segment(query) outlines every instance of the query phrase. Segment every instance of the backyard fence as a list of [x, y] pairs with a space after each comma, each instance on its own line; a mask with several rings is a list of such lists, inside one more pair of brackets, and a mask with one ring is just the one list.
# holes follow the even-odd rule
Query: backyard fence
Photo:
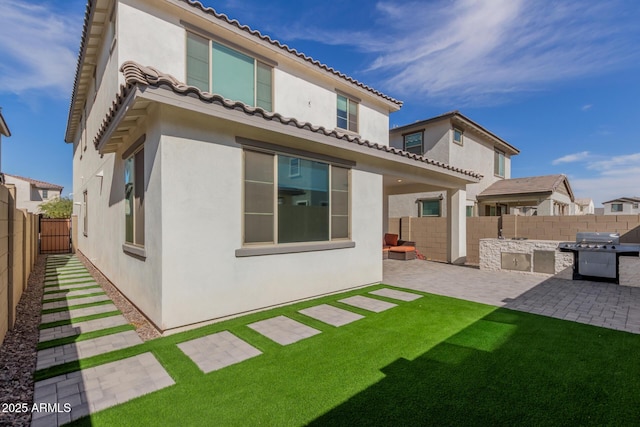
[[0, 344], [3, 340], [8, 330], [12, 329], [16, 319], [16, 307], [27, 285], [27, 281], [35, 263], [38, 252], [37, 248], [38, 236], [38, 217], [24, 210], [15, 208], [16, 192], [15, 187], [11, 185], [0, 185]]
[[[516, 237], [537, 240], [575, 241], [576, 232], [616, 232], [620, 234], [622, 243], [640, 243], [640, 215], [587, 215], [565, 216], [526, 216], [504, 215], [500, 217], [492, 216], [467, 218], [467, 264], [479, 265], [479, 240], [485, 238], [498, 238], [502, 229], [502, 236], [507, 239]], [[415, 241], [417, 250], [429, 260], [447, 262], [447, 244], [448, 234], [446, 217], [404, 217], [389, 219], [389, 232], [399, 234], [401, 239]]]

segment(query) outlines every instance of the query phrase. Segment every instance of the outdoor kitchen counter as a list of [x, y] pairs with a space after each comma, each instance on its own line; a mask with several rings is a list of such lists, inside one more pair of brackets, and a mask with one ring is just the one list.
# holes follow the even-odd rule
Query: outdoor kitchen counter
[[573, 266], [573, 254], [561, 252], [557, 249], [560, 241], [550, 240], [521, 240], [488, 238], [480, 240], [480, 269], [491, 271], [508, 270], [535, 273], [556, 274]]

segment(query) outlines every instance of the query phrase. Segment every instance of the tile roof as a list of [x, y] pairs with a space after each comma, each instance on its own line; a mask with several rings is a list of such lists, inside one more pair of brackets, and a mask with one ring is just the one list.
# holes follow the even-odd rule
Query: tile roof
[[360, 137], [300, 121], [294, 118], [287, 118], [278, 113], [269, 112], [259, 107], [252, 107], [238, 101], [233, 101], [226, 99], [220, 95], [201, 91], [196, 87], [187, 85], [179, 81], [173, 76], [161, 72], [151, 66], [143, 66], [133, 61], [127, 61], [121, 66], [120, 70], [124, 75], [126, 86], [122, 86], [120, 91], [104, 119], [94, 140], [94, 144], [97, 148], [127, 97], [136, 86], [144, 86], [154, 88], [163, 88], [185, 96], [195, 96], [205, 103], [219, 105], [231, 110], [241, 111], [250, 116], [259, 116], [267, 120], [279, 122], [285, 126], [293, 126], [340, 140], [374, 149], [391, 153], [408, 158], [480, 180], [482, 175], [472, 171], [459, 168], [395, 148], [380, 144], [371, 142]]
[[11, 133], [2, 114], [1, 109], [0, 110], [0, 134], [5, 135], [3, 136], [10, 137], [11, 135]]
[[[232, 19], [210, 7], [206, 7], [198, 1], [192, 0], [174, 0], [184, 3], [205, 14], [213, 17], [239, 29], [276, 47], [346, 81], [359, 87], [396, 105], [400, 108], [404, 103], [379, 91], [302, 53], [247, 26], [240, 24], [237, 20]], [[87, 0], [86, 8], [74, 82], [69, 111], [65, 141], [72, 142], [77, 126], [72, 123], [76, 120], [80, 121], [80, 107], [75, 104], [82, 102], [82, 95], [79, 90], [80, 83], [83, 77], [83, 65], [89, 44], [92, 22], [97, 15], [96, 6], [100, 0]], [[101, 12], [100, 16], [105, 15]]]
[[24, 181], [28, 182], [36, 187], [44, 189], [49, 189], [63, 191], [61, 190], [65, 187], [54, 184], [30, 178], [9, 174], [6, 173], [3, 175], [8, 176]]
[[480, 193], [477, 197], [499, 196], [506, 195], [534, 193], [551, 193], [557, 190], [562, 183], [566, 182], [570, 193], [571, 191], [568, 183], [567, 178], [564, 174], [554, 174], [556, 175], [537, 176], [499, 180], [494, 183]]
[[640, 203], [640, 197], [621, 197], [623, 198], [619, 198], [603, 202], [603, 204], [616, 202], [621, 203]]

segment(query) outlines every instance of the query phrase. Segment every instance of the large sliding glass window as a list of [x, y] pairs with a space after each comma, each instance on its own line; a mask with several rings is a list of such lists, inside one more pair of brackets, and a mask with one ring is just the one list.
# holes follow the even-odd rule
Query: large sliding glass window
[[272, 67], [246, 54], [219, 43], [187, 31], [187, 84], [197, 87], [203, 91], [215, 93], [233, 101], [239, 101], [251, 106], [256, 106], [268, 111], [273, 111], [272, 98]]
[[324, 162], [282, 154], [245, 150], [244, 231], [244, 244], [256, 243], [269, 244], [324, 241], [349, 238], [349, 169]]

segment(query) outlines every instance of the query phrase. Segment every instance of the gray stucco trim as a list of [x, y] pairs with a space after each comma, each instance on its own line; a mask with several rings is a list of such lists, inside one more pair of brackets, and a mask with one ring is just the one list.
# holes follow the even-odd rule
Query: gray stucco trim
[[353, 248], [357, 245], [352, 241], [339, 241], [337, 242], [323, 242], [309, 243], [293, 244], [253, 247], [247, 247], [235, 250], [235, 257], [244, 257], [296, 253], [340, 249]]
[[127, 254], [131, 255], [142, 260], [146, 260], [146, 251], [144, 247], [141, 247], [133, 245], [126, 243], [125, 242], [122, 246], [123, 252]]

